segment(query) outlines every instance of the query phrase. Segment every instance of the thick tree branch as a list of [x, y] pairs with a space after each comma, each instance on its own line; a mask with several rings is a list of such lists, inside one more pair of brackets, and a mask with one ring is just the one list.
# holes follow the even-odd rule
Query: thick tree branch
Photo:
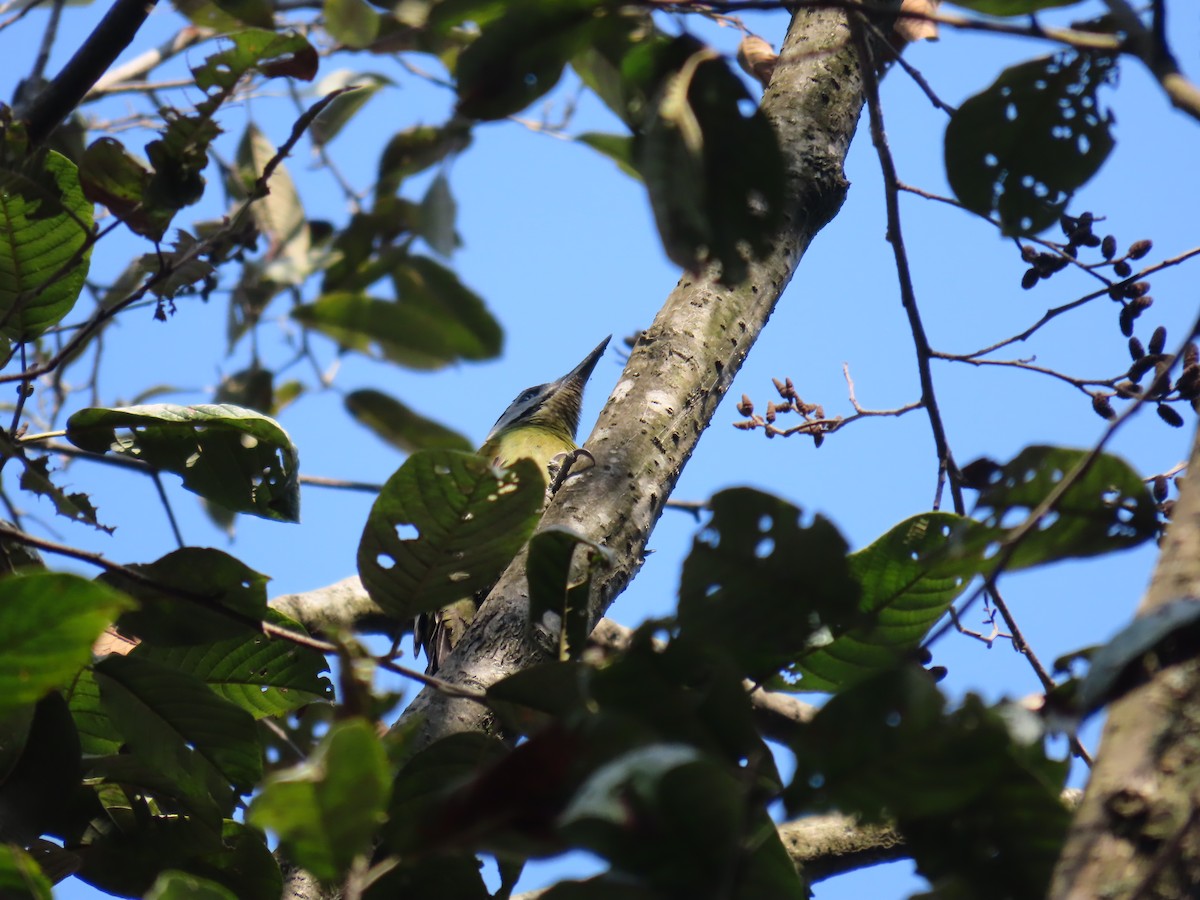
[[156, 0], [116, 0], [112, 7], [54, 80], [18, 115], [26, 120], [29, 138], [35, 144], [40, 143], [73, 111], [118, 56], [129, 44], [156, 4]]
[[[812, 238], [839, 210], [847, 188], [842, 165], [863, 104], [861, 73], [844, 12], [806, 9], [795, 15], [762, 106], [778, 132], [789, 172], [784, 225], [771, 254], [751, 266], [750, 280], [735, 289], [719, 285], [713, 273], [684, 276], [634, 348], [619, 382], [586, 444], [597, 465], [576, 483], [565, 487], [545, 514], [542, 526], [565, 525], [601, 542], [614, 551], [614, 564], [600, 576], [590, 601], [589, 615], [595, 623], [641, 567], [646, 541], [698, 439], [782, 294]], [[526, 629], [527, 588], [522, 554], [505, 573], [461, 643], [440, 671], [446, 679], [482, 688], [547, 656]], [[404, 713], [404, 721], [418, 720], [417, 747], [457, 731], [487, 729], [492, 724], [485, 709], [424, 690]]]
[[[1081, 808], [1074, 821], [1049, 894], [1052, 900], [1102, 896], [1141, 897], [1190, 896], [1200, 878], [1200, 823], [1193, 814], [1200, 799], [1200, 657], [1193, 655], [1190, 659], [1160, 668], [1148, 681], [1111, 704], [1096, 762]], [[1200, 436], [1198, 432], [1150, 587], [1137, 613], [1143, 617], [1178, 598], [1200, 598]]]

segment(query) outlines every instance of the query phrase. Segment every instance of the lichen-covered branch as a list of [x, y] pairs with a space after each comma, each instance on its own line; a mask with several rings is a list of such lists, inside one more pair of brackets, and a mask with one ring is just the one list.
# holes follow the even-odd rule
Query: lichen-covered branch
[[[590, 601], [590, 618], [595, 623], [641, 567], [646, 542], [688, 458], [795, 271], [811, 239], [839, 210], [847, 188], [842, 166], [863, 104], [861, 73], [844, 12], [804, 8], [795, 15], [761, 106], [777, 130], [789, 173], [784, 223], [771, 253], [751, 266], [749, 280], [735, 288], [721, 286], [714, 275], [684, 276], [633, 349], [627, 365], [586, 445], [597, 461], [594, 469], [562, 490], [543, 518], [543, 525], [565, 525], [604, 544], [614, 552], [614, 562], [599, 578]], [[506, 571], [471, 628], [439, 673], [450, 680], [482, 689], [546, 656], [526, 628], [527, 589], [523, 555]], [[416, 698], [404, 716], [418, 721], [417, 746], [458, 731], [489, 728], [487, 710], [426, 690]]]

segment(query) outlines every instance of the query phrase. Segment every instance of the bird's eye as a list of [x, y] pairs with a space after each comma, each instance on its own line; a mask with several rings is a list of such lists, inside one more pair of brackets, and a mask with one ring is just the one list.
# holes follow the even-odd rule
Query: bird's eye
[[533, 399], [538, 393], [538, 388], [529, 388], [522, 393], [518, 399], [521, 402], [526, 402]]

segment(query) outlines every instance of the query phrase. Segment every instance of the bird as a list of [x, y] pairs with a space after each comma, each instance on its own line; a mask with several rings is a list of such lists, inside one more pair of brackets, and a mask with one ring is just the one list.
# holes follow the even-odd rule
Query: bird
[[[575, 444], [584, 388], [611, 339], [611, 335], [603, 340], [572, 370], [557, 380], [527, 388], [517, 395], [494, 425], [477, 452], [494, 465], [506, 468], [522, 458], [533, 459], [546, 481], [547, 490], [556, 489], [580, 455], [591, 456]], [[434, 675], [463, 635], [491, 587], [435, 611], [418, 616], [414, 628], [414, 649], [424, 650], [427, 661], [426, 674]]]

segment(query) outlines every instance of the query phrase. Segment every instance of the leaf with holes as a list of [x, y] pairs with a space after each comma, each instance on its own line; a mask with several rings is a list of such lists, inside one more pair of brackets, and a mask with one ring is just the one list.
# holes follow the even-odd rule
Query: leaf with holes
[[299, 518], [298, 454], [287, 433], [272, 419], [254, 411], [224, 404], [185, 406], [158, 404], [120, 408], [86, 408], [72, 415], [67, 422], [66, 438], [82, 449], [98, 453], [112, 451], [141, 460], [152, 468], [174, 472], [182, 477], [185, 488], [232, 510], [282, 521], [296, 522]]
[[453, 451], [424, 451], [411, 456], [385, 484], [370, 513], [358, 550], [358, 571], [370, 596], [389, 614], [402, 621], [462, 599], [491, 586], [528, 539], [540, 516], [546, 483], [536, 464], [524, 458], [507, 470], [498, 470], [480, 456]]
[[91, 249], [88, 243], [93, 225], [93, 204], [84, 197], [75, 163], [53, 151], [28, 160], [23, 167], [0, 166], [0, 333], [16, 341], [32, 340], [60, 321], [74, 307], [88, 273]]
[[808, 527], [801, 524], [801, 510], [785, 501], [752, 489], [740, 488], [720, 492], [711, 499], [712, 520], [696, 538], [683, 568], [680, 584], [679, 620], [681, 636], [703, 644], [723, 647], [738, 663], [744, 675], [758, 680], [769, 676], [811, 650], [813, 641], [824, 640], [848, 627], [857, 618], [859, 589], [846, 562], [846, 543], [832, 524], [818, 515]]
[[1074, 192], [1096, 173], [1115, 144], [1111, 134], [1112, 114], [1101, 110], [1096, 94], [1099, 87], [1109, 82], [1116, 72], [1113, 57], [1073, 51], [1008, 67], [988, 89], [966, 100], [952, 117], [945, 133], [944, 147], [947, 176], [956, 196], [967, 208], [982, 216], [997, 215], [1005, 235], [1033, 235], [1057, 221]]
[[[1082, 476], [1068, 488], [1051, 513], [1017, 545], [1006, 567], [1014, 570], [1069, 558], [1093, 556], [1131, 547], [1156, 536], [1158, 529], [1156, 505], [1148, 487], [1129, 465], [1117, 457], [1101, 453]], [[1030, 446], [997, 470], [980, 493], [976, 514], [983, 521], [954, 536], [951, 551], [970, 566], [985, 570], [996, 549], [1087, 455], [1088, 451], [1048, 446]]]
[[945, 550], [954, 532], [971, 521], [948, 513], [928, 513], [905, 520], [870, 545], [848, 556], [850, 571], [862, 590], [858, 603], [862, 621], [794, 663], [772, 687], [788, 690], [838, 691], [895, 666], [905, 655], [910, 654], [966, 587], [973, 573], [964, 572], [960, 560], [947, 560]]

